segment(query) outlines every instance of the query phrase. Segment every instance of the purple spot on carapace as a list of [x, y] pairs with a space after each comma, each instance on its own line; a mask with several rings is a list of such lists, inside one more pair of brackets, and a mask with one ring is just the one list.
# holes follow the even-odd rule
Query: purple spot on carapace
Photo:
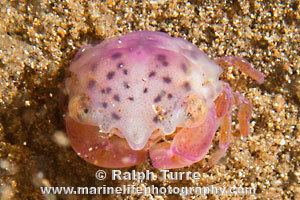
[[109, 94], [110, 93], [112, 89], [109, 87], [101, 89], [101, 93], [104, 94]]
[[171, 83], [171, 78], [167, 76], [166, 76], [164, 77], [163, 78], [163, 82], [168, 84]]
[[154, 98], [153, 102], [154, 100], [154, 103], [156, 103], [160, 102], [162, 97], [160, 96], [162, 95], [158, 95]]
[[96, 81], [94, 80], [89, 80], [87, 86], [88, 89], [93, 89], [95, 87], [96, 83]]
[[150, 78], [155, 76], [156, 74], [156, 72], [155, 71], [151, 71], [148, 76]]
[[134, 101], [134, 98], [133, 97], [129, 97], [128, 98], [130, 101]]
[[173, 96], [170, 92], [167, 96], [168, 99], [171, 99]]
[[162, 54], [158, 54], [157, 56], [157, 60], [161, 62], [163, 66], [166, 66], [164, 67], [168, 66], [169, 63], [166, 61], [166, 56]]
[[120, 98], [119, 95], [115, 94], [113, 97], [114, 100], [120, 102]]
[[109, 94], [110, 93], [112, 89], [109, 87], [106, 88], [106, 93]]
[[109, 105], [105, 102], [102, 103], [103, 108], [107, 108], [108, 106]]
[[148, 88], [144, 88], [143, 93], [147, 93], [148, 92]]
[[182, 86], [183, 86], [183, 87], [186, 91], [190, 91], [191, 90], [191, 86], [189, 82], [187, 81], [185, 82], [184, 82]]
[[156, 115], [153, 119], [153, 122], [158, 123], [159, 121], [159, 119]]
[[162, 65], [166, 67], [170, 64], [166, 61], [163, 61], [162, 64]]
[[165, 61], [166, 60], [166, 56], [162, 54], [158, 54], [157, 56], [157, 60], [163, 62], [161, 61]]
[[123, 72], [124, 75], [127, 75], [128, 74], [128, 70], [126, 69], [124, 69]]
[[111, 117], [116, 120], [119, 120], [121, 117], [119, 115], [114, 112], [111, 114]]
[[119, 52], [115, 52], [117, 53], [113, 53], [111, 56], [112, 59], [114, 60], [119, 58], [123, 55]]
[[130, 87], [131, 86], [127, 83], [129, 82], [123, 82], [123, 84], [124, 88], [129, 89]]
[[115, 72], [113, 71], [111, 71], [107, 73], [107, 79], [109, 80], [113, 79], [113, 78], [115, 74]]
[[187, 73], [187, 67], [185, 63], [182, 63], [181, 65], [181, 69], [182, 69], [184, 73]]

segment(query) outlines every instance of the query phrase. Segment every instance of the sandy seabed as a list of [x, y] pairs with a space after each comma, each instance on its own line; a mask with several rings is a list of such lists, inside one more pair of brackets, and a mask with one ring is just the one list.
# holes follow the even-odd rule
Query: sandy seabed
[[[81, 1], [77, 0], [63, 1], [46, 0], [14, 1], [1, 0], [0, 5], [0, 135], [0, 199], [157, 199], [300, 199], [300, 112], [300, 4], [299, 0], [275, 1], [248, 1], [244, 0], [228, 1], [181, 0], [177, 1]], [[126, 184], [142, 185], [134, 181], [100, 181], [95, 178], [95, 173], [99, 168], [84, 161], [66, 144], [64, 130], [64, 100], [61, 96], [62, 85], [70, 62], [76, 51], [84, 44], [97, 43], [108, 37], [124, 34], [134, 30], [154, 30], [166, 32], [173, 36], [185, 38], [214, 58], [226, 55], [234, 55], [244, 57], [267, 76], [264, 84], [259, 85], [233, 68], [229, 68], [222, 78], [231, 84], [234, 89], [244, 94], [255, 105], [251, 125], [251, 136], [242, 140], [238, 139], [232, 143], [226, 157], [209, 171], [201, 174], [200, 180], [186, 181], [156, 181], [143, 183], [143, 185], [171, 186], [207, 186], [211, 185], [224, 187], [237, 186], [256, 188], [256, 195], [233, 196], [203, 195], [181, 197], [177, 195], [128, 196], [124, 195], [107, 196], [93, 195], [42, 195], [39, 186], [46, 186], [120, 186]], [[150, 162], [129, 169], [143, 172], [147, 169], [156, 173]], [[204, 161], [178, 171], [200, 171]], [[109, 176], [112, 170], [106, 170]], [[236, 127], [235, 120], [232, 126]]]

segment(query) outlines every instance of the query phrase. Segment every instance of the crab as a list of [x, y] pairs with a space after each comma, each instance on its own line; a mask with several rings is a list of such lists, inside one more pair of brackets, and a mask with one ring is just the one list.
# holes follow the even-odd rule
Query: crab
[[71, 75], [65, 82], [66, 92], [69, 97], [68, 112], [65, 118], [66, 124], [66, 131], [72, 147], [80, 157], [89, 162], [100, 167], [109, 168], [119, 168], [128, 167], [140, 164], [150, 158], [153, 167], [160, 169], [171, 169], [189, 166], [203, 159], [208, 153], [215, 135], [219, 128], [219, 144], [217, 149], [211, 156], [206, 167], [209, 168], [217, 163], [220, 158], [224, 156], [232, 139], [231, 128], [231, 118], [233, 105], [239, 108], [237, 116], [241, 135], [246, 137], [249, 133], [249, 124], [252, 110], [252, 106], [248, 99], [237, 92], [232, 91], [230, 85], [220, 79], [223, 67], [234, 66], [261, 84], [264, 80], [264, 75], [253, 67], [249, 62], [242, 58], [232, 56], [222, 57], [213, 61], [193, 44], [183, 39], [171, 37], [167, 33], [147, 31], [136, 31], [123, 36], [110, 38], [96, 45], [86, 45], [78, 51], [71, 63], [70, 68]]

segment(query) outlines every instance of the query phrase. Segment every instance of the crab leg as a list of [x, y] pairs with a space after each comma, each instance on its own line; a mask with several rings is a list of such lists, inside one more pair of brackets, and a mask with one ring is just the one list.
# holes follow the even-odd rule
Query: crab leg
[[67, 116], [66, 119], [66, 125], [67, 133], [71, 142], [72, 146], [76, 152], [81, 152], [78, 155], [87, 161], [101, 167], [111, 168], [115, 168], [128, 167], [139, 164], [145, 161], [147, 157], [147, 151], [145, 150], [135, 151], [130, 148], [125, 139], [114, 135], [110, 137], [101, 137], [98, 128], [95, 126], [86, 125], [75, 121], [71, 117]]
[[229, 85], [230, 84], [224, 83], [224, 89], [223, 91], [215, 101], [216, 113], [217, 116], [220, 121], [220, 134], [219, 145], [216, 151], [214, 151], [209, 160], [207, 165], [205, 166], [203, 171], [206, 171], [210, 169], [213, 165], [217, 164], [220, 159], [224, 156], [229, 146], [231, 138], [231, 122], [232, 124], [231, 114], [233, 101], [233, 97], [231, 89]]
[[231, 117], [231, 113], [229, 113], [224, 116], [224, 117], [221, 124], [220, 132], [219, 147], [222, 149], [227, 149], [230, 143], [231, 126], [232, 121]]
[[226, 57], [222, 57], [215, 60], [220, 66], [225, 67], [232, 66], [236, 67], [250, 77], [256, 81], [260, 84], [261, 84], [264, 82], [264, 78], [265, 78], [264, 74], [254, 68], [246, 59], [234, 56], [224, 56]]
[[239, 122], [240, 128], [240, 132], [242, 136], [248, 136], [250, 131], [249, 130], [249, 125], [251, 117], [252, 111], [252, 105], [249, 101], [249, 100], [239, 93], [235, 92], [234, 95], [235, 105], [237, 105], [239, 109], [238, 108], [238, 113], [237, 117]]
[[199, 161], [208, 153], [211, 143], [217, 128], [216, 121], [216, 114], [215, 109], [213, 106], [207, 113], [202, 120], [200, 125], [196, 127], [190, 128], [183, 128], [177, 132], [172, 142], [172, 143], [165, 142], [154, 145], [150, 150], [150, 156], [153, 166], [157, 168], [166, 168], [164, 169], [173, 168], [179, 168], [187, 166]]
[[231, 129], [231, 123], [232, 121], [231, 116], [233, 101], [234, 100], [230, 86], [226, 83], [224, 83], [224, 87], [223, 91], [218, 97], [215, 101], [216, 112], [217, 116], [221, 122], [220, 137], [219, 143], [220, 148], [225, 149], [229, 146]]
[[249, 133], [249, 124], [251, 116], [252, 106], [250, 102], [243, 96], [237, 92], [233, 93], [232, 92], [228, 84], [226, 84], [223, 91], [220, 96], [216, 99], [215, 103], [217, 112], [217, 115], [221, 121], [219, 145], [218, 149], [212, 154], [210, 159], [207, 165], [204, 169], [205, 172], [218, 162], [225, 154], [229, 146], [230, 142], [230, 138], [232, 137], [231, 132], [231, 124], [232, 120], [231, 118], [232, 106], [233, 102], [238, 108], [238, 119], [240, 127], [240, 132], [242, 136], [247, 136]]
[[[238, 119], [240, 127], [240, 132], [242, 136], [247, 136], [249, 133], [249, 125], [251, 116], [252, 108], [252, 104], [243, 96], [237, 92], [233, 93], [230, 88], [229, 84], [225, 84], [224, 90], [220, 95], [215, 101], [217, 116], [221, 123], [219, 145], [218, 149], [212, 154], [210, 159], [207, 165], [204, 169], [204, 172], [208, 170], [220, 160], [225, 154], [228, 148], [230, 143], [231, 133], [231, 126], [232, 118], [231, 120], [232, 105], [235, 104], [238, 108]], [[215, 60], [219, 65], [223, 67], [227, 67], [230, 65], [234, 66], [255, 80], [260, 84], [264, 82], [264, 74], [255, 69], [250, 63], [245, 60], [245, 59], [233, 56], [226, 56]]]
[[232, 92], [231, 88], [228, 83], [223, 83], [224, 87], [222, 92], [215, 101], [216, 113], [216, 114], [218, 118], [222, 118], [229, 112], [227, 111], [231, 111], [231, 108], [233, 103]]
[[206, 165], [203, 169], [203, 171], [207, 171], [213, 166], [218, 163], [221, 158], [224, 157], [229, 146], [231, 139], [231, 113], [227, 114], [226, 114], [222, 120], [221, 124], [220, 137], [219, 141], [219, 145], [215, 151], [212, 154]]

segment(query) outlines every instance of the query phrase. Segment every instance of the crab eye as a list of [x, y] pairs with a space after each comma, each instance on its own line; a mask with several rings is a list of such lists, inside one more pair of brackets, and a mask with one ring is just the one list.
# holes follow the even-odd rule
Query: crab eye
[[198, 97], [194, 95], [190, 95], [192, 96], [188, 96], [185, 101], [186, 109], [186, 113], [187, 119], [186, 126], [191, 127], [193, 127], [197, 125], [203, 121], [205, 116], [206, 116], [207, 110], [208, 112], [207, 107], [203, 99]]
[[69, 115], [74, 119], [75, 119], [80, 122], [83, 122], [88, 120], [90, 113], [91, 112], [88, 106], [88, 99], [82, 96], [76, 96], [72, 98], [71, 98], [69, 102], [68, 108], [69, 110]]

